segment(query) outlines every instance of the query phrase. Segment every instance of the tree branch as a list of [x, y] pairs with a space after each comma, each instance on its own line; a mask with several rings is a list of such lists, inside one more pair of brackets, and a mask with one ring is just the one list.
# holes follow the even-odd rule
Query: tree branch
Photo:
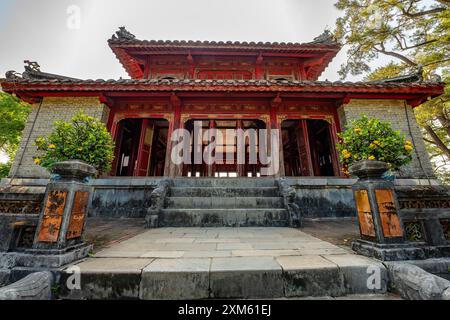
[[431, 14], [434, 14], [442, 12], [446, 10], [446, 8], [440, 7], [436, 8], [424, 11], [415, 13], [410, 13], [404, 9], [403, 8], [401, 9], [403, 14], [408, 17], [411, 18], [415, 18]]
[[380, 45], [381, 49], [376, 47], [377, 46], [372, 47], [378, 52], [389, 56], [395, 57], [401, 60], [407, 64], [411, 66], [416, 67], [419, 65], [405, 56], [396, 52], [388, 51], [385, 50], [384, 44], [381, 43]]
[[435, 145], [449, 158], [450, 158], [450, 150], [442, 141], [434, 131], [429, 125], [425, 125], [424, 128], [434, 142]]
[[437, 144], [433, 141], [426, 138], [423, 138], [424, 141], [434, 145], [437, 146]]

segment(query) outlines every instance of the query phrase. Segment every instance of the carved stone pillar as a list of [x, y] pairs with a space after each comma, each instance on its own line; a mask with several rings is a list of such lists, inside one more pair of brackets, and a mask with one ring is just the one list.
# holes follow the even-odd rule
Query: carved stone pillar
[[40, 215], [37, 229], [33, 245], [33, 249], [66, 251], [84, 244], [82, 237], [86, 220], [89, 201], [92, 187], [87, 184], [86, 178], [92, 177], [96, 175], [95, 168], [81, 161], [67, 161], [56, 163], [51, 171], [59, 176], [53, 179], [47, 186], [44, 201], [44, 205]]

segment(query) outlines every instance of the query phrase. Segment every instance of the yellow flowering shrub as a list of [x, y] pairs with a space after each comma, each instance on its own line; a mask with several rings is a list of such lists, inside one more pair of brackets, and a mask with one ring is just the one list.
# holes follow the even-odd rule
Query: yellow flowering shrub
[[343, 166], [343, 172], [349, 175], [349, 167], [354, 163], [361, 160], [377, 160], [386, 162], [392, 170], [395, 170], [411, 161], [412, 157], [411, 155], [414, 148], [411, 141], [406, 140], [405, 136], [398, 131], [393, 130], [390, 124], [371, 117], [363, 116], [361, 118], [351, 121], [342, 133], [338, 134], [339, 142], [337, 146], [340, 153], [340, 160]]
[[102, 122], [90, 116], [80, 112], [67, 122], [60, 121], [55, 123], [55, 129], [47, 138], [43, 137], [37, 138], [35, 142], [38, 150], [42, 152], [42, 156], [34, 158], [34, 163], [51, 170], [53, 164], [60, 161], [75, 160], [81, 160], [95, 167], [101, 173], [106, 173], [110, 170], [114, 155], [114, 143], [110, 134]]

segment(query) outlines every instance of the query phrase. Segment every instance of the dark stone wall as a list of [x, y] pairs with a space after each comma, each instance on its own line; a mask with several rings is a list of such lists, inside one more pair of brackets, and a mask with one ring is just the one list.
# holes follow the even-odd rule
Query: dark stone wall
[[92, 182], [94, 189], [91, 199], [91, 203], [87, 214], [92, 217], [96, 217], [115, 218], [119, 217], [130, 218], [144, 218], [150, 205], [150, 194], [155, 188], [160, 179], [156, 178], [118, 178], [114, 179], [98, 179]]
[[331, 218], [356, 217], [356, 210], [351, 186], [355, 181], [351, 179], [319, 178], [301, 178], [286, 178], [287, 182], [296, 189], [297, 193], [296, 203], [300, 206], [301, 213], [304, 218]]
[[[94, 188], [88, 211], [89, 216], [110, 218], [125, 217], [130, 217], [144, 218], [150, 203], [150, 195], [157, 185], [163, 178], [116, 177], [92, 180], [91, 184]], [[351, 187], [357, 181], [353, 179], [347, 179], [330, 177], [326, 178], [320, 177], [314, 178], [292, 177], [286, 177], [286, 182], [297, 190], [297, 203], [301, 208], [303, 216], [307, 218], [327, 218], [356, 217], [356, 211]], [[12, 185], [16, 188], [21, 188], [20, 198], [16, 196], [19, 192], [4, 192], [0, 192], [0, 203], [4, 197], [7, 201], [29, 199], [29, 194], [43, 194], [48, 180], [42, 179], [2, 179], [3, 185]], [[408, 200], [412, 201], [429, 194], [423, 190], [431, 187], [422, 187], [431, 181], [420, 179], [397, 179], [395, 182], [400, 202]], [[431, 180], [432, 190], [441, 188], [436, 180]], [[446, 200], [450, 197], [445, 190]], [[442, 198], [442, 194], [438, 195]]]

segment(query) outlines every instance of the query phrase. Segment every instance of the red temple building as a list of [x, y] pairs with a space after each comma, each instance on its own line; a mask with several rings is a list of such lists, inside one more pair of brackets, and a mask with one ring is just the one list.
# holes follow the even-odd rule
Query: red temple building
[[[356, 216], [352, 188], [354, 181], [343, 174], [336, 148], [337, 135], [348, 122], [364, 114], [391, 123], [392, 127], [404, 133], [414, 146], [413, 160], [396, 173], [398, 186], [427, 185], [440, 185], [434, 175], [421, 132], [414, 115], [413, 108], [443, 92], [443, 83], [424, 81], [419, 73], [373, 82], [342, 82], [318, 81], [320, 76], [342, 47], [328, 31], [308, 43], [203, 42], [197, 41], [140, 41], [123, 27], [107, 42], [131, 79], [107, 80], [83, 80], [42, 72], [37, 63], [26, 61], [25, 72], [20, 74], [10, 70], [0, 82], [2, 89], [33, 105], [8, 179], [2, 181], [8, 190], [43, 191], [48, 182], [49, 172], [34, 163], [33, 157], [40, 156], [33, 141], [50, 133], [56, 120], [68, 120], [81, 110], [105, 123], [116, 144], [115, 157], [111, 172], [91, 182], [94, 188], [89, 212], [91, 216], [142, 217], [147, 214], [151, 194], [164, 177], [175, 178], [174, 207], [167, 206], [164, 225], [284, 225], [274, 216], [284, 214], [279, 207], [280, 195], [276, 186], [281, 177], [297, 192], [296, 201], [303, 217], [333, 217]], [[244, 164], [232, 161], [175, 165], [171, 157], [175, 129], [194, 130], [194, 123], [204, 129], [215, 128], [226, 136], [216, 147], [216, 151], [226, 154], [227, 158], [236, 160], [239, 154], [236, 139], [227, 137], [226, 132], [230, 129], [279, 132], [279, 170], [269, 179], [262, 179], [262, 163], [248, 161], [251, 156], [250, 139], [246, 140]], [[241, 211], [236, 216], [239, 222], [224, 222], [220, 214], [213, 222], [210, 215], [184, 200], [195, 194], [204, 198], [204, 187], [222, 184], [236, 188], [233, 192], [260, 197], [232, 203], [219, 198], [212, 208], [211, 199], [201, 199], [211, 209], [231, 207], [238, 210], [241, 203], [247, 209], [254, 200], [251, 212]], [[415, 201], [410, 193], [400, 204], [405, 208]], [[9, 210], [16, 207], [18, 201], [0, 201]], [[267, 138], [268, 149], [273, 152], [272, 140]], [[209, 143], [202, 140], [203, 149]], [[269, 194], [264, 188], [274, 189]]]
[[[386, 265], [350, 254], [342, 248], [347, 239], [354, 239], [357, 219], [361, 238], [352, 242], [352, 250], [385, 261], [434, 258], [435, 262], [420, 263], [441, 275], [444, 262], [437, 258], [450, 256], [450, 189], [436, 179], [413, 109], [426, 101], [443, 94], [444, 84], [438, 81], [424, 81], [421, 72], [373, 82], [334, 82], [317, 80], [342, 48], [328, 31], [308, 43], [293, 43], [170, 41], [141, 41], [122, 27], [107, 43], [131, 79], [82, 80], [41, 71], [38, 63], [26, 61], [24, 73], [8, 71], [0, 83], [2, 90], [15, 95], [32, 106], [8, 179], [0, 179], [0, 282], [37, 272], [0, 292], [0, 298], [44, 296], [73, 299], [182, 299], [336, 297], [347, 294], [385, 293], [391, 287], [404, 287], [401, 291], [410, 299], [410, 292], [425, 292], [411, 281], [405, 286], [406, 272], [415, 272], [417, 279], [430, 279], [436, 283], [432, 298], [436, 299], [447, 294], [437, 276], [416, 272], [419, 267], [408, 263]], [[111, 171], [98, 176], [95, 167], [72, 158], [55, 164], [51, 173], [33, 161], [40, 154], [35, 144], [36, 138], [53, 133], [55, 121], [68, 121], [81, 111], [103, 122], [115, 142], [115, 155]], [[337, 151], [338, 135], [348, 123], [362, 115], [380, 119], [404, 134], [413, 146], [412, 161], [387, 178], [381, 175], [389, 169], [386, 163], [366, 160], [355, 165], [359, 179], [344, 174]], [[208, 149], [213, 134], [210, 128], [222, 133], [223, 139], [214, 138], [216, 154], [223, 154], [226, 161], [195, 161], [175, 162], [173, 155], [181, 130], [190, 139], [183, 150], [183, 159], [192, 160]], [[264, 155], [269, 155], [280, 166], [268, 175]], [[238, 139], [229, 132], [255, 132], [257, 138]], [[281, 227], [301, 228], [309, 218], [315, 225], [305, 233]], [[103, 248], [91, 257], [93, 243]], [[143, 233], [144, 221], [147, 228], [166, 228]], [[230, 227], [235, 230], [213, 230], [209, 227]], [[199, 127], [205, 133], [201, 139], [196, 138]], [[314, 222], [331, 219], [329, 224]], [[325, 242], [331, 239], [341, 247]], [[242, 232], [241, 227], [254, 227]], [[92, 228], [88, 238], [86, 228]]]
[[[203, 42], [197, 41], [139, 41], [123, 27], [108, 42], [110, 47], [131, 78], [115, 80], [82, 80], [41, 72], [36, 64], [29, 64], [22, 76], [10, 71], [0, 82], [3, 90], [33, 104], [33, 110], [11, 173], [12, 177], [35, 178], [48, 176], [46, 172], [31, 161], [36, 151], [32, 141], [39, 135], [46, 134], [51, 127], [51, 121], [69, 116], [82, 109], [104, 120], [116, 143], [116, 154], [111, 176], [255, 177], [260, 175], [260, 164], [202, 164], [176, 166], [170, 162], [171, 137], [174, 130], [180, 128], [192, 130], [194, 121], [201, 121], [203, 127], [223, 130], [235, 128], [246, 129], [281, 129], [280, 170], [277, 176], [343, 176], [336, 151], [337, 134], [348, 121], [365, 114], [389, 121], [413, 140], [417, 151], [411, 164], [398, 174], [403, 177], [416, 178], [431, 177], [433, 173], [412, 108], [444, 92], [442, 83], [421, 82], [418, 74], [375, 82], [340, 82], [318, 81], [319, 77], [342, 47], [327, 32], [308, 43]], [[227, 139], [217, 148], [229, 153], [236, 153], [235, 141]]]

